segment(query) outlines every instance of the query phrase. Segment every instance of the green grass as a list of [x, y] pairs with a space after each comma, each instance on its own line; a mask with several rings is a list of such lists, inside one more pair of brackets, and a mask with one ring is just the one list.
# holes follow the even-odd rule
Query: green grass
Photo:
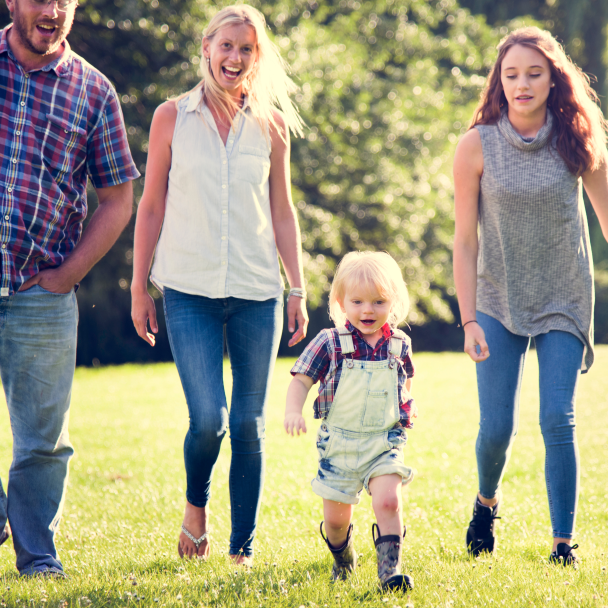
[[[43, 607], [138, 605], [192, 607], [235, 606], [293, 607], [368, 606], [386, 607], [529, 606], [608, 606], [608, 365], [608, 347], [598, 347], [595, 367], [581, 380], [578, 401], [578, 430], [582, 471], [577, 540], [583, 563], [578, 571], [548, 565], [550, 525], [543, 470], [543, 447], [538, 424], [537, 368], [534, 353], [529, 358], [523, 389], [520, 428], [504, 483], [503, 517], [498, 525], [499, 545], [495, 556], [472, 560], [465, 555], [463, 540], [477, 486], [474, 449], [478, 417], [474, 365], [461, 354], [417, 354], [414, 393], [421, 413], [406, 448], [406, 463], [418, 470], [416, 481], [404, 492], [404, 519], [408, 526], [405, 553], [406, 570], [413, 575], [417, 588], [407, 596], [377, 592], [374, 552], [370, 532], [373, 516], [370, 499], [365, 495], [355, 513], [356, 547], [362, 555], [356, 575], [347, 583], [330, 583], [330, 557], [317, 532], [322, 515], [321, 502], [309, 486], [317, 468], [312, 407], [307, 408], [308, 435], [298, 438], [287, 437], [282, 428], [282, 416], [291, 360], [277, 362], [268, 415], [266, 484], [256, 543], [255, 568], [249, 573], [234, 569], [227, 557], [230, 514], [228, 498], [229, 444], [226, 440], [215, 471], [212, 502], [212, 556], [208, 562], [186, 562], [177, 558], [177, 536], [183, 510], [185, 481], [181, 447], [187, 426], [187, 411], [175, 367], [169, 364], [76, 370], [70, 428], [75, 450], [63, 520], [57, 542], [69, 581], [20, 580], [16, 574], [11, 540], [0, 549], [0, 606]], [[11, 435], [5, 406], [0, 407], [0, 471], [5, 482], [11, 455]]]

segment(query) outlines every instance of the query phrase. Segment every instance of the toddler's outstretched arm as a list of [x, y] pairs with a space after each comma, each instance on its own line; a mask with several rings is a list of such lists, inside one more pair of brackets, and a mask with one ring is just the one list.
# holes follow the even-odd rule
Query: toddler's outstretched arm
[[288, 388], [284, 422], [284, 426], [287, 433], [293, 435], [307, 432], [305, 421], [302, 413], [304, 404], [309, 391], [313, 384], [313, 379], [303, 374], [295, 374]]

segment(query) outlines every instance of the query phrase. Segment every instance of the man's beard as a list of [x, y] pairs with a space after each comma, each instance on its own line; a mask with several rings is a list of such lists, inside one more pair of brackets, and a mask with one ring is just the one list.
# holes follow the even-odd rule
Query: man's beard
[[[14, 11], [13, 16], [13, 23], [14, 33], [17, 34], [26, 48], [33, 53], [41, 56], [52, 55], [63, 43], [71, 29], [73, 19], [64, 21], [63, 26], [59, 27], [55, 31], [55, 35], [59, 34], [55, 42], [52, 42], [49, 46], [45, 46], [41, 48], [34, 45], [30, 39], [30, 34], [27, 28], [27, 24], [25, 20], [18, 11]], [[32, 29], [35, 29], [35, 24]]]

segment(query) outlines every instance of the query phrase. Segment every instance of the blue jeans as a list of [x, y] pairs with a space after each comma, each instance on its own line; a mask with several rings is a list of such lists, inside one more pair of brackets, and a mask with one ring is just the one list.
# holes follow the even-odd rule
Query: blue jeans
[[0, 530], [4, 528], [7, 516], [12, 530], [18, 570], [23, 574], [30, 574], [52, 568], [63, 569], [53, 540], [60, 520], [66, 488], [69, 462], [73, 452], [68, 433], [68, 421], [72, 382], [75, 368], [78, 313], [75, 293], [53, 294], [37, 286], [9, 297], [0, 298], [0, 372], [8, 406], [13, 436], [13, 459], [9, 472], [8, 497], [0, 490]]
[[[230, 555], [251, 555], [263, 485], [264, 467], [265, 413], [270, 382], [277, 354], [283, 320], [283, 299], [279, 298], [262, 301], [255, 301], [232, 298], [212, 299], [165, 288], [164, 307], [170, 344], [183, 387], [189, 411], [190, 422], [184, 445], [184, 454], [187, 482], [186, 498], [193, 506], [204, 507], [209, 502], [211, 478], [224, 435], [229, 426], [232, 455], [229, 478], [232, 529], [230, 540]], [[233, 376], [231, 406], [229, 413], [223, 381], [224, 328]]]
[[[575, 335], [561, 331], [552, 331], [535, 337], [539, 368], [540, 408], [540, 424], [545, 446], [545, 474], [553, 533], [555, 538], [572, 538], [578, 501], [579, 463], [575, 429], [575, 402], [577, 385], [582, 364], [584, 345]], [[531, 338], [512, 334], [497, 320], [478, 311], [477, 320], [484, 331], [491, 355], [486, 361], [477, 364], [477, 374], [480, 410], [480, 426], [476, 447], [480, 494], [486, 498], [494, 497], [503, 475], [518, 426], [519, 398], [525, 358]]]

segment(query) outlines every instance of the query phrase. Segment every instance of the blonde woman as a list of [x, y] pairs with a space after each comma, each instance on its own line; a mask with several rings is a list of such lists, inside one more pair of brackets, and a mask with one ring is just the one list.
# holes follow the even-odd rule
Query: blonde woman
[[465, 350], [476, 363], [480, 409], [480, 427], [476, 448], [480, 487], [465, 540], [471, 555], [494, 550], [494, 520], [499, 517], [500, 486], [518, 424], [519, 397], [524, 363], [531, 337], [535, 339], [540, 375], [540, 424], [546, 448], [545, 473], [553, 535], [551, 562], [576, 566], [577, 558], [572, 544], [578, 496], [579, 466], [575, 430], [575, 398], [579, 375], [593, 364], [593, 267], [582, 190], [583, 185], [608, 239], [608, 177], [605, 142], [607, 126], [586, 76], [570, 61], [550, 33], [533, 27], [515, 30], [500, 43], [498, 56], [470, 129], [458, 144], [454, 164], [456, 220], [454, 272], [465, 339]]
[[[226, 431], [229, 427], [232, 455], [229, 477], [232, 527], [229, 554], [237, 564], [252, 565], [253, 543], [263, 482], [265, 414], [268, 389], [282, 328], [284, 288], [277, 259], [279, 254], [291, 289], [287, 307], [291, 347], [305, 337], [307, 326], [299, 228], [290, 193], [289, 130], [301, 135], [303, 125], [288, 95], [294, 87], [277, 50], [267, 36], [263, 14], [248, 5], [225, 7], [210, 21], [202, 42], [202, 81], [185, 96], [165, 102], [156, 110], [151, 126], [145, 188], [136, 221], [131, 314], [139, 336], [153, 346], [158, 329], [153, 301], [147, 291], [147, 279], [154, 254], [151, 280], [162, 291], [169, 338], [189, 409], [190, 423], [184, 444], [187, 484], [185, 513], [178, 546], [180, 557], [207, 557], [210, 551], [208, 506], [212, 473]], [[221, 373], [225, 334], [233, 376], [231, 406], [229, 412]]]

